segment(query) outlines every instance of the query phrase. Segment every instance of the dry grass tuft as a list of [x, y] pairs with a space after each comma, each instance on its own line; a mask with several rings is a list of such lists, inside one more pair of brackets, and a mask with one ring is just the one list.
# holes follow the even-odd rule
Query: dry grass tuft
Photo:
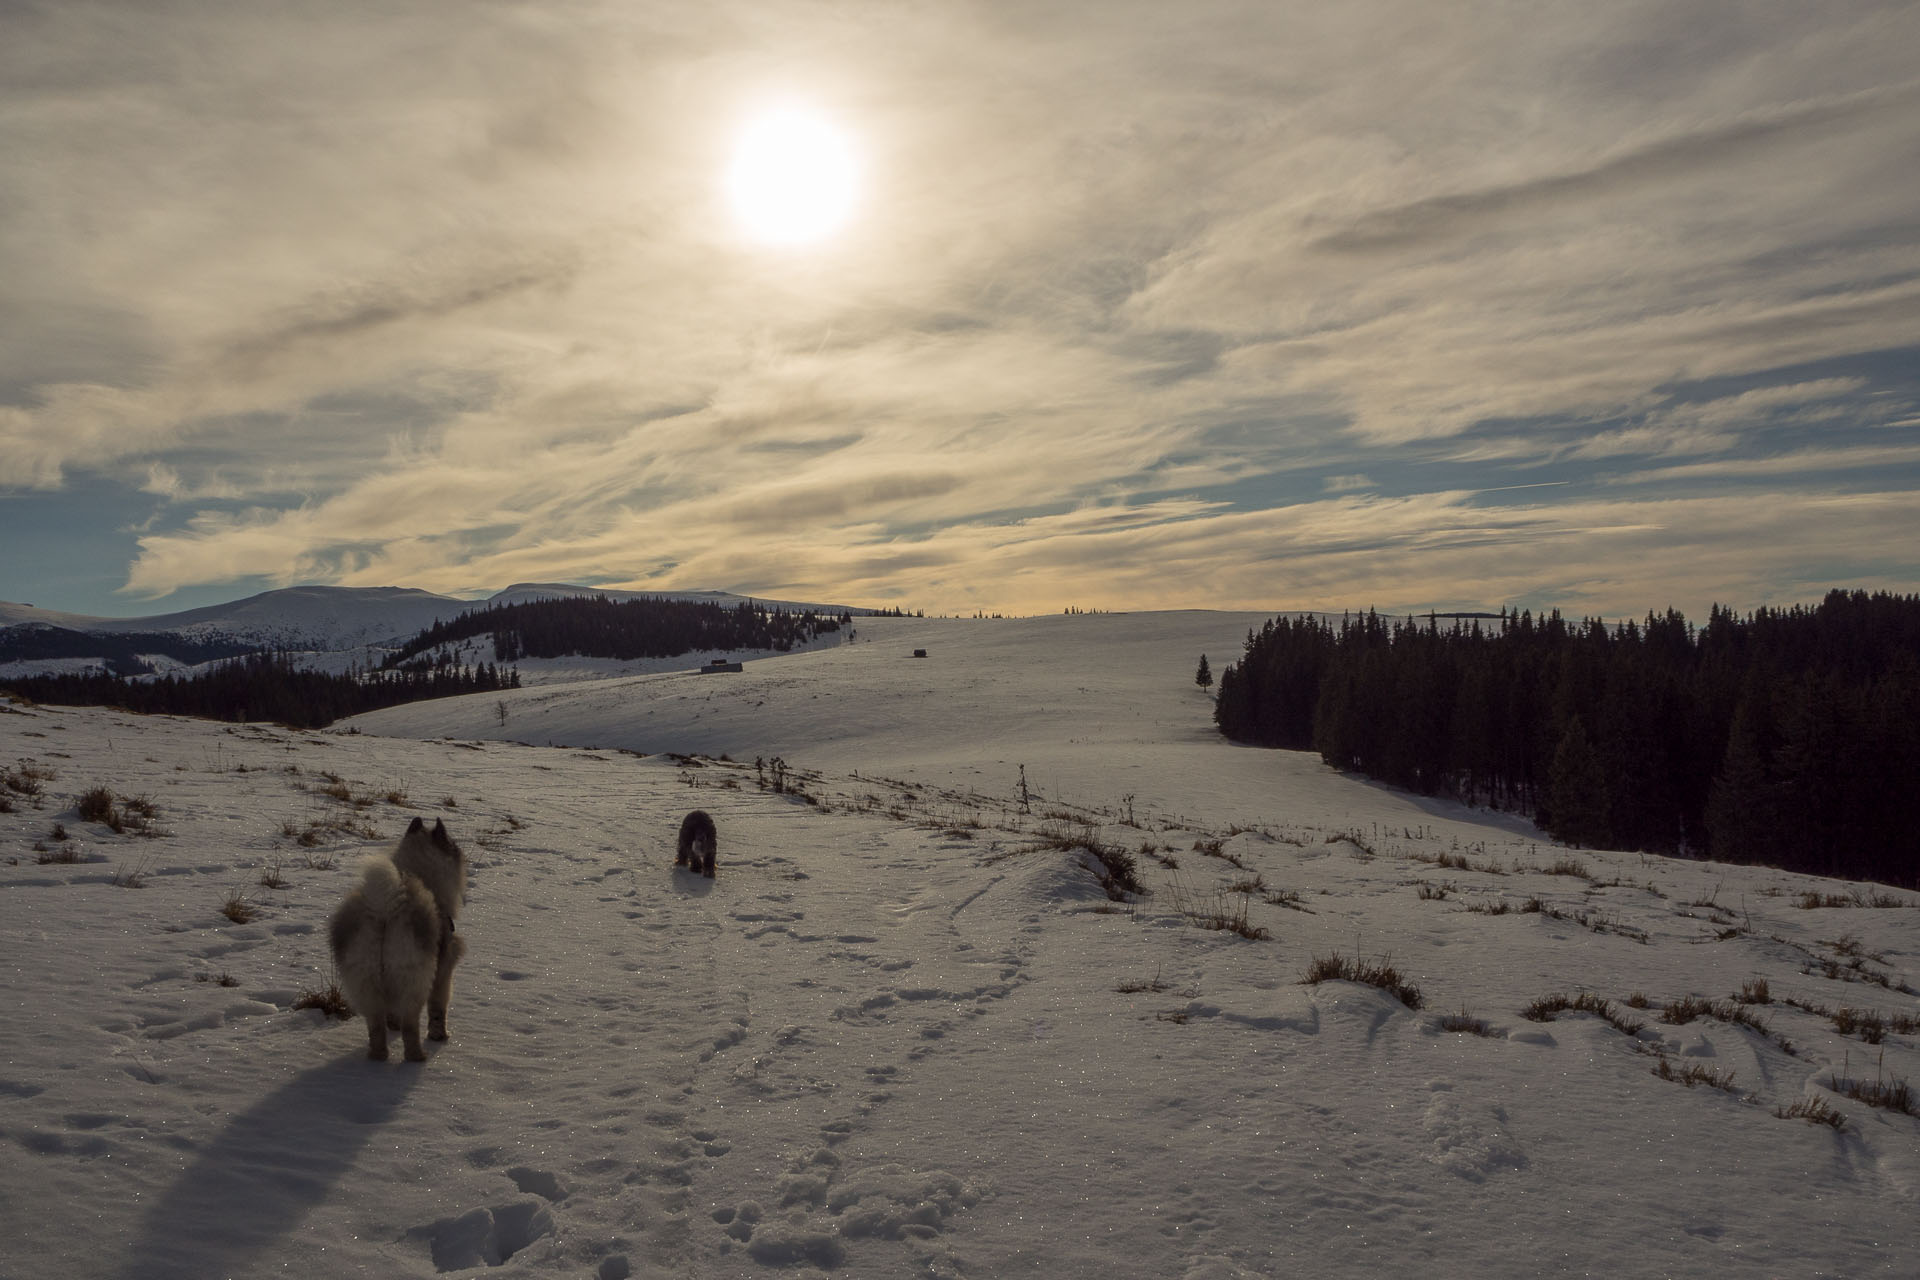
[[1463, 1008], [1456, 1014], [1442, 1015], [1435, 1024], [1440, 1031], [1471, 1034], [1482, 1037], [1493, 1037], [1497, 1034], [1486, 1021], [1472, 1016]]
[[251, 922], [259, 916], [259, 909], [243, 895], [236, 891], [230, 894], [220, 907], [220, 913], [231, 921], [242, 924]]
[[1149, 980], [1133, 980], [1120, 984], [1115, 988], [1116, 992], [1124, 994], [1149, 993], [1160, 993], [1169, 989], [1169, 985], [1163, 981], [1160, 971], [1156, 970], [1154, 977]]
[[[1884, 1050], [1881, 1059], [1876, 1065], [1876, 1076], [1871, 1082], [1836, 1073], [1828, 1084], [1833, 1092], [1876, 1108], [1889, 1110], [1910, 1116], [1920, 1117], [1920, 1104], [1909, 1082], [1884, 1072]], [[1847, 1071], [1851, 1066], [1849, 1061], [1842, 1069]]]
[[1521, 1011], [1521, 1016], [1529, 1020], [1539, 1022], [1553, 1021], [1558, 1013], [1570, 1011], [1591, 1013], [1603, 1019], [1624, 1035], [1636, 1036], [1644, 1024], [1631, 1021], [1617, 1011], [1612, 1002], [1596, 995], [1584, 992], [1573, 996], [1557, 993], [1537, 999]]
[[1422, 1008], [1423, 997], [1418, 987], [1400, 975], [1387, 958], [1372, 961], [1356, 960], [1342, 956], [1336, 951], [1326, 956], [1315, 958], [1302, 982], [1308, 986], [1331, 980], [1351, 981], [1376, 987], [1386, 991], [1410, 1009]]
[[355, 1015], [335, 981], [330, 980], [326, 988], [304, 988], [292, 1005], [293, 1010], [317, 1009], [327, 1016], [350, 1021]]
[[1769, 1025], [1745, 1005], [1732, 1000], [1716, 1002], [1688, 996], [1669, 1003], [1661, 1012], [1661, 1022], [1672, 1025], [1685, 1025], [1701, 1017], [1710, 1017], [1721, 1021], [1744, 1026], [1763, 1036], [1771, 1035]]
[[114, 825], [116, 814], [116, 796], [112, 790], [103, 786], [96, 786], [82, 793], [75, 801], [75, 815], [85, 821]]
[[1668, 1058], [1662, 1054], [1651, 1073], [1663, 1079], [1683, 1084], [1689, 1088], [1702, 1084], [1731, 1093], [1739, 1093], [1734, 1084], [1734, 1073], [1719, 1071], [1700, 1063], [1690, 1063], [1679, 1069], [1675, 1069]]
[[1838, 1131], [1844, 1131], [1847, 1124], [1845, 1115], [1824, 1100], [1816, 1097], [1803, 1097], [1790, 1104], [1777, 1108], [1774, 1113], [1777, 1117], [1785, 1119], [1804, 1119], [1810, 1123], [1826, 1125]]

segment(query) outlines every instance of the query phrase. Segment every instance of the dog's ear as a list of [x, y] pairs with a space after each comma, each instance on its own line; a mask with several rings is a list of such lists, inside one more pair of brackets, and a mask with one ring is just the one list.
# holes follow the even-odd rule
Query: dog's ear
[[412, 820], [406, 831], [406, 835], [412, 835], [420, 832], [424, 830], [424, 823], [422, 818], [416, 816]]
[[[443, 820], [437, 819], [430, 837], [433, 843], [448, 851], [452, 850], [452, 841], [446, 830]], [[416, 818], [415, 822], [420, 823], [420, 819]]]

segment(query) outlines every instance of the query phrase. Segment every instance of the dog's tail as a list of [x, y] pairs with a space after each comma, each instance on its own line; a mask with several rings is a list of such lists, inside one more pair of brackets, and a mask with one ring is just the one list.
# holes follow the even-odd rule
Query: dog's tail
[[331, 940], [342, 978], [359, 989], [359, 1001], [394, 1009], [414, 1008], [424, 1003], [432, 982], [441, 924], [430, 890], [417, 878], [404, 873], [386, 856], [375, 854], [362, 862], [358, 910], [345, 907], [334, 917]]

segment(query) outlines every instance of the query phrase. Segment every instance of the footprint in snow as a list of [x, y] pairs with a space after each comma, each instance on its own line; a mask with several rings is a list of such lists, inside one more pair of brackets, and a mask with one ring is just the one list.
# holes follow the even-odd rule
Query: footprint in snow
[[477, 1208], [456, 1217], [442, 1219], [408, 1231], [409, 1238], [426, 1240], [435, 1269], [442, 1273], [482, 1266], [499, 1266], [541, 1238], [554, 1234], [555, 1227], [549, 1210], [534, 1200], [491, 1208]]
[[1487, 1176], [1503, 1169], [1524, 1169], [1529, 1162], [1507, 1128], [1505, 1109], [1497, 1105], [1462, 1103], [1444, 1082], [1434, 1081], [1428, 1086], [1433, 1092], [1424, 1116], [1424, 1129], [1432, 1149], [1430, 1158], [1449, 1172], [1471, 1182], [1483, 1182]]

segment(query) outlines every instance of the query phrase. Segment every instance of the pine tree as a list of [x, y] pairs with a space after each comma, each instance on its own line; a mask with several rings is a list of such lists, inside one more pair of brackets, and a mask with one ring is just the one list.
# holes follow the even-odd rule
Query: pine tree
[[1609, 833], [1607, 793], [1600, 757], [1594, 748], [1578, 715], [1571, 717], [1555, 752], [1549, 775], [1548, 829], [1556, 836], [1574, 845], [1595, 845], [1605, 842]]
[[1206, 655], [1202, 654], [1200, 658], [1195, 677], [1195, 683], [1204, 690], [1210, 688], [1214, 681]]

